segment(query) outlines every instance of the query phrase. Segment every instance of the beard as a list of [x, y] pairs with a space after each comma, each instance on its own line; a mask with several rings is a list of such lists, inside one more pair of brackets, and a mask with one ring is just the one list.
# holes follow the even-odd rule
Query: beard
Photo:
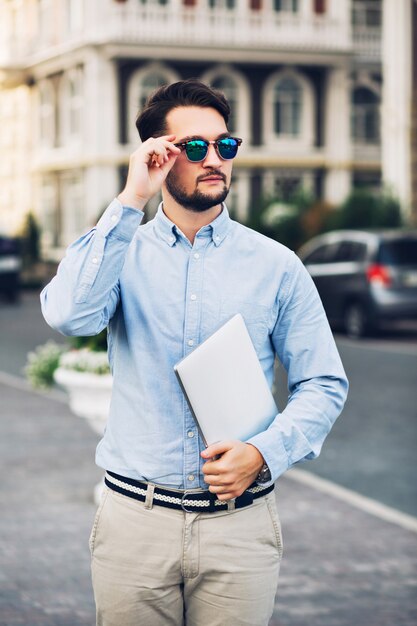
[[197, 188], [191, 193], [187, 193], [184, 187], [177, 183], [175, 174], [170, 170], [165, 180], [167, 189], [176, 202], [186, 209], [195, 212], [204, 212], [219, 204], [223, 203], [227, 196], [229, 191], [224, 178], [224, 187], [214, 195], [200, 192]]

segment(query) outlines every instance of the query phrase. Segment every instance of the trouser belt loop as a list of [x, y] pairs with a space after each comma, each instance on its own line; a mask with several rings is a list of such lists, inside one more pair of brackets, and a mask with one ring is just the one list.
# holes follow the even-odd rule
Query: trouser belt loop
[[147, 486], [145, 502], [145, 505], [144, 505], [146, 509], [152, 509], [153, 505], [153, 501], [155, 486], [153, 483], [148, 483]]
[[227, 501], [227, 509], [228, 511], [232, 511], [235, 510], [236, 507], [235, 498], [232, 499]]

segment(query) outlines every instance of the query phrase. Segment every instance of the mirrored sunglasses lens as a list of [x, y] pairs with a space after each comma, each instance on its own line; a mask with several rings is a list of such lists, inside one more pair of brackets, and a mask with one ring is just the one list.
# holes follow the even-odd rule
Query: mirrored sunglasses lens
[[200, 140], [194, 140], [186, 143], [186, 152], [187, 156], [190, 161], [196, 162], [200, 161], [204, 159], [207, 153], [207, 146], [205, 142]]
[[238, 142], [233, 138], [223, 138], [218, 143], [218, 148], [220, 155], [223, 159], [232, 159], [236, 156], [238, 148]]

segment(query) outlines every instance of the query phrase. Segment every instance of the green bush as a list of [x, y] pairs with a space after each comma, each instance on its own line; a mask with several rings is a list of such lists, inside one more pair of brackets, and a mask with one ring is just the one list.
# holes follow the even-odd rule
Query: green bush
[[29, 212], [26, 216], [20, 235], [21, 249], [22, 258], [24, 266], [27, 267], [40, 260], [40, 227], [36, 218], [32, 212]]
[[324, 230], [345, 229], [380, 228], [396, 228], [404, 225], [401, 213], [401, 208], [397, 199], [387, 191], [379, 193], [374, 192], [364, 189], [355, 189], [350, 193], [348, 197], [338, 210], [331, 213], [326, 221]]
[[76, 349], [87, 348], [95, 352], [107, 350], [107, 329], [105, 329], [97, 335], [84, 337], [70, 337], [69, 340], [71, 347]]
[[60, 345], [51, 340], [44, 344], [39, 346], [33, 351], [28, 353], [27, 359], [27, 363], [25, 367], [25, 374], [33, 388], [48, 389], [53, 385], [54, 381], [53, 375], [58, 366], [61, 355], [68, 349], [65, 345]]
[[246, 223], [250, 227], [282, 243], [291, 249], [296, 250], [309, 239], [323, 232], [339, 229], [384, 228], [396, 228], [404, 225], [398, 200], [386, 190], [379, 193], [361, 189], [355, 189], [349, 195], [343, 204], [338, 208], [316, 198], [310, 193], [302, 190], [297, 192], [285, 202], [279, 198], [264, 198], [260, 205], [259, 210], [252, 213]]

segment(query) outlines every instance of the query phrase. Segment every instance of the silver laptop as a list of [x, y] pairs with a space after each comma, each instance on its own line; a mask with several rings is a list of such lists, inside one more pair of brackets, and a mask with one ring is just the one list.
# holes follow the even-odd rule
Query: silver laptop
[[201, 436], [206, 446], [222, 440], [235, 439], [243, 441], [267, 429], [277, 414], [277, 408], [241, 313], [237, 314], [187, 356], [175, 365], [174, 369], [197, 425]]

